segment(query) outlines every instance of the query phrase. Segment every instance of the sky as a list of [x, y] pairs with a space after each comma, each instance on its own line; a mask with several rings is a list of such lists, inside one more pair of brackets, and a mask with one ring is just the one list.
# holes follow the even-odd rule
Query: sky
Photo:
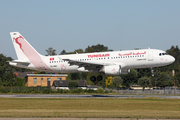
[[180, 46], [180, 0], [0, 0], [0, 54], [17, 59], [9, 32], [19, 32], [39, 53], [43, 55], [47, 54], [46, 50], [50, 47], [56, 50], [56, 54], [60, 54], [63, 49], [67, 52], [72, 52], [77, 49], [82, 49], [84, 50], [89, 46], [101, 44], [115, 51], [122, 50], [132, 50], [136, 48], [145, 49], [149, 47], [152, 49], [160, 49], [165, 51], [173, 46]]

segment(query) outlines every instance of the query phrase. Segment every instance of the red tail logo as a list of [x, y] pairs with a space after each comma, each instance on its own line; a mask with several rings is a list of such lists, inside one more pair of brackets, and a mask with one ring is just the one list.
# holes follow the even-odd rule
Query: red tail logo
[[20, 47], [20, 48], [23, 52], [22, 45], [19, 41], [22, 39], [23, 40], [25, 39], [23, 37], [19, 35], [19, 37], [15, 38], [13, 38], [13, 43], [15, 41]]

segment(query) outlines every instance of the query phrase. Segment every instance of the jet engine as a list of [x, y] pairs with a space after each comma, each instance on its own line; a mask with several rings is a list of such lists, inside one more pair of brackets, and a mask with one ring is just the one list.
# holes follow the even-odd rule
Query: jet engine
[[130, 69], [121, 69], [121, 65], [112, 65], [108, 66], [104, 66], [100, 71], [101, 72], [103, 72], [108, 75], [115, 75], [126, 74], [130, 73]]

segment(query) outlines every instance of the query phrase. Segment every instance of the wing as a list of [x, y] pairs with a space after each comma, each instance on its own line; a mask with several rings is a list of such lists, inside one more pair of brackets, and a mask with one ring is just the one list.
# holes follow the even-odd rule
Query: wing
[[80, 67], [78, 68], [83, 67], [87, 70], [100, 70], [103, 66], [108, 65], [113, 65], [109, 63], [100, 63], [90, 62], [84, 61], [80, 61], [69, 59], [61, 59], [67, 61], [69, 61], [67, 62], [71, 65], [69, 66], [74, 65], [76, 65]]

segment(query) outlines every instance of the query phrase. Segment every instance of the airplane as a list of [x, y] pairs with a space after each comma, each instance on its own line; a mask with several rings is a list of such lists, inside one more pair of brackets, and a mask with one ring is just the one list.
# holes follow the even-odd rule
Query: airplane
[[75, 54], [63, 55], [49, 56], [45, 56], [38, 53], [26, 40], [19, 32], [10, 32], [10, 34], [17, 56], [18, 60], [15, 60], [9, 61], [9, 64], [13, 66], [35, 70], [57, 73], [64, 73], [85, 72], [92, 72], [93, 74], [90, 79], [93, 82], [97, 80], [99, 81], [102, 80], [102, 75], [96, 76], [95, 78], [94, 73], [98, 72], [100, 73], [104, 73], [108, 75], [113, 75], [113, 76], [130, 73], [130, 69], [143, 68], [150, 68], [163, 66], [168, 65], [174, 62], [175, 58], [173, 56], [169, 55], [164, 51], [156, 49], [152, 49], [148, 48], [149, 49], [132, 50], [120, 51], [102, 52]]

